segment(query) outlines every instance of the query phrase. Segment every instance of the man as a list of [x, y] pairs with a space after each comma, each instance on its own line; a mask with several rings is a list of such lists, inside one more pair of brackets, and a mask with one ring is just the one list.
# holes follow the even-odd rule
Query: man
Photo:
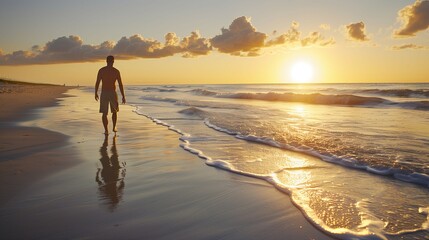
[[107, 116], [109, 107], [109, 104], [112, 115], [113, 129], [114, 132], [117, 132], [116, 124], [117, 120], [117, 113], [119, 109], [118, 99], [116, 91], [116, 86], [115, 84], [118, 80], [119, 87], [122, 97], [122, 103], [125, 104], [126, 103], [124, 91], [122, 82], [119, 70], [113, 67], [114, 59], [113, 55], [106, 58], [107, 65], [99, 70], [95, 86], [95, 99], [97, 102], [99, 98], [98, 91], [100, 81], [102, 81], [102, 86], [100, 102], [100, 108], [99, 112], [102, 113], [102, 120], [105, 131], [105, 134], [109, 134], [108, 127], [108, 120]]

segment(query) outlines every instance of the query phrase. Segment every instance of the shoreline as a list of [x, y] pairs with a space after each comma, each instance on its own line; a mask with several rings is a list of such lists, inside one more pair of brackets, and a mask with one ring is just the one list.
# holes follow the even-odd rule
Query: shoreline
[[[34, 84], [7, 82], [6, 84], [2, 81], [0, 84], [0, 101], [2, 105], [0, 109], [0, 130], [2, 133], [0, 136], [0, 182], [1, 186], [0, 197], [0, 206], [11, 200], [24, 189], [31, 186], [32, 183], [52, 174], [73, 164], [71, 151], [63, 149], [67, 146], [69, 137], [60, 133], [37, 127], [32, 127], [22, 126], [21, 123], [39, 118], [38, 111], [43, 108], [54, 106], [58, 104], [59, 98], [66, 97], [65, 93], [73, 87], [68, 87], [40, 84]], [[57, 155], [71, 156], [65, 157], [58, 161]]]
[[2, 102], [2, 106], [0, 108], [0, 121], [1, 125], [5, 125], [7, 123], [13, 125], [23, 121], [30, 120], [35, 117], [34, 111], [41, 108], [58, 105], [58, 98], [65, 97], [68, 90], [75, 88], [76, 87], [69, 87], [57, 85], [38, 84], [17, 82], [17, 83], [10, 81], [5, 81], [0, 79], [0, 102]]

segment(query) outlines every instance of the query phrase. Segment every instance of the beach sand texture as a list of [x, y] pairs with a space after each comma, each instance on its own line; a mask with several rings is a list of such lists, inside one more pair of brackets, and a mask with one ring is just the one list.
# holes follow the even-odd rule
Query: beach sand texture
[[[40, 88], [32, 86], [18, 86], [20, 90], [0, 94], [0, 102], [8, 101], [18, 105], [7, 104], [2, 106], [1, 114], [0, 159], [1, 178], [0, 233], [6, 239], [331, 239], [310, 224], [284, 193], [279, 192], [263, 181], [234, 174], [206, 166], [201, 159], [181, 149], [177, 134], [134, 113], [134, 108], [126, 105], [120, 105], [118, 135], [111, 134], [105, 138], [98, 111], [98, 103], [94, 101], [92, 94], [78, 89], [69, 90], [70, 97], [61, 99], [58, 106], [54, 106], [55, 100], [66, 89], [52, 86]], [[23, 94], [35, 96], [27, 105], [22, 105]], [[52, 106], [34, 111], [35, 107]], [[47, 98], [41, 103], [35, 103], [43, 97]], [[27, 87], [34, 93], [26, 93]], [[20, 105], [13, 99], [21, 99]], [[18, 120], [23, 121], [17, 126]], [[44, 93], [41, 89], [51, 93]]]
[[[4, 81], [0, 81], [0, 177], [0, 204], [3, 204], [19, 192], [29, 186], [33, 182], [38, 180], [44, 177], [48, 174], [73, 164], [69, 157], [70, 153], [65, 147], [66, 146], [68, 137], [63, 134], [36, 127], [27, 127], [18, 125], [20, 121], [29, 121], [38, 117], [37, 108], [55, 106], [57, 102], [56, 98], [60, 97], [70, 88], [61, 86], [29, 84], [22, 83], [16, 84], [12, 82]], [[57, 160], [58, 154], [62, 155], [62, 161]]]

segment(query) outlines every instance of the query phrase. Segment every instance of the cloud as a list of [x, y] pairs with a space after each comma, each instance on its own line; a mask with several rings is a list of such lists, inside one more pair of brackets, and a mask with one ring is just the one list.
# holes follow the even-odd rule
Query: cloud
[[252, 55], [257, 52], [264, 46], [265, 39], [267, 38], [267, 34], [255, 31], [257, 30], [251, 25], [250, 18], [243, 16], [234, 20], [231, 24], [228, 29], [224, 28], [221, 29], [222, 33], [223, 34], [213, 37], [210, 41], [213, 47], [217, 48], [218, 52], [226, 53], [234, 55], [250, 54]]
[[332, 45], [335, 44], [335, 40], [333, 38], [327, 39], [326, 39], [318, 32], [311, 32], [308, 36], [302, 39], [301, 40], [301, 44], [303, 47], [315, 45], [324, 46]]
[[71, 36], [67, 37], [61, 37], [52, 41], [47, 43], [44, 49], [48, 52], [56, 53], [57, 52], [67, 52], [71, 50], [79, 47], [82, 46], [83, 41], [77, 36]]
[[277, 37], [266, 42], [265, 47], [269, 47], [277, 45], [290, 45], [299, 44], [303, 47], [313, 46], [316, 45], [321, 46], [325, 46], [335, 44], [334, 38], [326, 39], [322, 36], [320, 32], [311, 32], [307, 37], [301, 38], [301, 33], [298, 29], [300, 23], [292, 22], [290, 29], [285, 33]]
[[47, 64], [62, 63], [89, 62], [99, 61], [103, 61], [107, 55], [113, 54], [118, 59], [151, 58], [160, 58], [181, 54], [185, 57], [195, 57], [201, 55], [207, 55], [212, 49], [208, 39], [202, 38], [198, 32], [192, 32], [191, 35], [180, 40], [175, 33], [167, 33], [165, 36], [165, 44], [155, 40], [145, 38], [139, 35], [134, 35], [130, 37], [122, 37], [117, 43], [110, 41], [106, 41], [98, 45], [85, 45], [80, 37], [71, 35], [67, 37], [63, 36], [46, 43], [43, 47], [36, 45], [32, 47], [30, 51], [16, 51], [10, 54], [4, 54], [0, 51], [0, 65], [7, 65]]
[[352, 23], [346, 26], [346, 33], [347, 33], [349, 38], [353, 40], [360, 41], [367, 41], [369, 40], [365, 33], [365, 25], [363, 22], [359, 22], [357, 23]]
[[175, 33], [167, 33], [165, 36], [165, 43], [163, 44], [157, 40], [147, 39], [139, 35], [135, 35], [128, 38], [126, 37], [121, 38], [113, 49], [112, 54], [125, 58], [159, 58], [171, 56], [181, 53], [185, 57], [195, 57], [201, 55], [207, 55], [212, 49], [208, 39], [201, 37], [199, 33], [196, 31], [191, 33], [191, 35], [182, 39], [182, 41], [177, 37]]
[[413, 49], [415, 50], [420, 49], [428, 49], [428, 47], [420, 45], [412, 44], [405, 44], [403, 45], [393, 46], [392, 49], [395, 50]]
[[402, 9], [398, 12], [399, 18], [404, 24], [401, 29], [395, 31], [395, 36], [403, 36], [407, 37], [411, 36], [415, 36], [417, 32], [423, 31], [429, 28], [429, 1], [426, 0], [424, 1], [417, 0], [413, 5], [409, 5]]
[[[268, 41], [265, 45], [267, 47], [278, 45], [288, 44], [292, 44], [298, 42], [300, 39], [301, 33], [298, 29], [299, 25], [300, 24], [296, 22], [292, 22], [290, 29], [285, 33], [281, 34], [281, 35], [273, 39]], [[276, 31], [273, 33], [275, 34], [278, 32]]]
[[182, 39], [181, 43], [180, 43], [184, 53], [183, 53], [182, 57], [195, 57], [201, 55], [205, 55], [209, 54], [212, 50], [212, 47], [209, 39], [203, 38], [200, 35], [198, 31], [196, 31], [191, 33], [191, 35]]
[[326, 30], [330, 30], [330, 28], [331, 28], [329, 24], [321, 24], [320, 27], [321, 29]]
[[[169, 45], [163, 46], [163, 44], [157, 40], [144, 38], [140, 35], [134, 35], [130, 37], [122, 37], [116, 44], [112, 50], [111, 54], [130, 59], [135, 58], [158, 58], [170, 56], [174, 55], [176, 53], [180, 52], [179, 48], [173, 45]], [[168, 44], [173, 39], [167, 39], [172, 37], [171, 34], [166, 34], [166, 41]]]
[[[251, 24], [250, 18], [243, 16], [233, 20], [229, 27], [221, 29], [221, 34], [210, 38], [202, 37], [198, 31], [191, 32], [187, 37], [180, 38], [173, 32], [166, 33], [163, 41], [144, 37], [138, 34], [127, 37], [125, 36], [121, 38], [116, 42], [112, 41], [106, 41], [96, 45], [92, 45], [84, 44], [83, 40], [78, 36], [73, 35], [60, 37], [41, 45], [35, 45], [29, 50], [19, 50], [5, 55], [0, 49], [0, 65], [18, 65], [41, 64], [70, 63], [104, 61], [107, 55], [113, 55], [118, 59], [155, 58], [162, 58], [176, 55], [180, 55], [185, 58], [190, 58], [209, 54], [213, 51], [238, 56], [252, 57], [261, 55], [263, 49], [279, 45], [296, 45], [304, 47], [312, 46], [316, 45], [321, 46], [327, 46], [335, 43], [334, 38], [326, 39], [318, 32], [312, 32], [305, 37], [301, 37], [301, 33], [298, 29], [300, 23], [292, 22], [290, 29], [286, 32], [267, 41], [268, 35], [262, 32], [258, 32], [255, 27]], [[327, 26], [323, 25], [326, 30]]]
[[0, 55], [0, 64], [5, 65], [13, 65], [28, 64], [32, 64], [31, 58], [32, 59], [33, 59], [35, 55], [30, 51], [24, 51], [20, 50], [18, 51], [14, 51], [13, 53], [4, 55], [2, 52]]
[[31, 51], [25, 51], [21, 50], [5, 55], [0, 53], [0, 64], [7, 65], [41, 64], [63, 63], [78, 62], [88, 62], [97, 61], [105, 58], [105, 56], [109, 54], [113, 46], [113, 42], [106, 41], [99, 45], [84, 45], [80, 37], [72, 35], [68, 37], [61, 37], [53, 40], [47, 43], [42, 47], [36, 45], [32, 47]]

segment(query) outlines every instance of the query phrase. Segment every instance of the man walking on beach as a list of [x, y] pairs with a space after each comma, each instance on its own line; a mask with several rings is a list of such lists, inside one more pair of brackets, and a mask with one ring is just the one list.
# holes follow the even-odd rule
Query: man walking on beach
[[100, 81], [102, 81], [102, 86], [100, 102], [100, 108], [99, 112], [102, 113], [102, 120], [105, 131], [105, 134], [109, 134], [108, 127], [108, 120], [107, 116], [109, 107], [109, 104], [112, 115], [113, 129], [114, 132], [117, 132], [116, 124], [117, 120], [117, 113], [119, 109], [118, 97], [116, 91], [116, 86], [115, 84], [118, 80], [119, 87], [122, 97], [122, 103], [125, 104], [126, 103], [124, 91], [122, 82], [119, 70], [113, 67], [114, 59], [113, 55], [106, 58], [107, 65], [99, 70], [97, 76], [95, 87], [95, 99], [97, 102], [99, 98], [98, 91]]

